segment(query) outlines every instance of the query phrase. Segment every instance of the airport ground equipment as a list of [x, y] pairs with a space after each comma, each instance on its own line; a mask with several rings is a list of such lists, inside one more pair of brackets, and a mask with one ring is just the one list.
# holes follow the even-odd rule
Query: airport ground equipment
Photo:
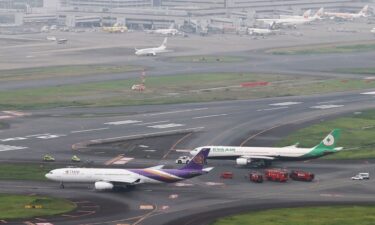
[[226, 171], [226, 172], [221, 173], [220, 178], [225, 179], [233, 179], [234, 176], [232, 172], [230, 172]]
[[43, 161], [50, 162], [54, 162], [55, 160], [55, 158], [48, 154], [47, 154], [43, 156]]
[[292, 170], [289, 177], [293, 180], [300, 181], [306, 181], [311, 182], [314, 178], [316, 176], [312, 173], [304, 171], [298, 170]]
[[188, 164], [190, 162], [191, 158], [188, 156], [181, 156], [177, 159], [176, 160], [176, 164]]
[[249, 177], [250, 181], [257, 183], [263, 183], [263, 175], [257, 172], [250, 172]]
[[356, 175], [352, 177], [351, 176], [351, 180], [363, 180], [363, 177], [357, 174], [358, 175]]
[[267, 169], [269, 170], [265, 170], [265, 176], [267, 180], [271, 181], [282, 182], [286, 182], [288, 179], [288, 172], [284, 170], [278, 169]]
[[358, 174], [350, 178], [353, 180], [359, 180], [370, 179], [370, 177], [369, 173], [358, 173]]
[[71, 159], [72, 162], [81, 162], [81, 159], [75, 155], [73, 155]]

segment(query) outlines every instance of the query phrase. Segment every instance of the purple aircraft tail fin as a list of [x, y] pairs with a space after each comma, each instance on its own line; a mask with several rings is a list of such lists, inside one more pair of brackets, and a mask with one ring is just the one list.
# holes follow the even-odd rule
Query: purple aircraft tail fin
[[181, 170], [202, 170], [205, 163], [210, 150], [210, 148], [204, 148], [196, 154], [187, 165], [181, 168]]

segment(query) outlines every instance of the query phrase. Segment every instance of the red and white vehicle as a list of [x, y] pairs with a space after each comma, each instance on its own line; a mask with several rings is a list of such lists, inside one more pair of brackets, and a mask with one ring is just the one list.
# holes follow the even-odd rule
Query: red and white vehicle
[[259, 173], [255, 172], [251, 172], [249, 175], [250, 182], [251, 181], [257, 183], [262, 183], [263, 181], [263, 175]]
[[269, 170], [265, 170], [265, 176], [267, 180], [271, 181], [282, 182], [286, 182], [288, 179], [288, 172], [286, 170], [278, 169], [267, 169]]
[[311, 182], [314, 178], [316, 176], [312, 173], [304, 171], [298, 170], [292, 170], [290, 174], [290, 178], [294, 180], [301, 181], [306, 181]]

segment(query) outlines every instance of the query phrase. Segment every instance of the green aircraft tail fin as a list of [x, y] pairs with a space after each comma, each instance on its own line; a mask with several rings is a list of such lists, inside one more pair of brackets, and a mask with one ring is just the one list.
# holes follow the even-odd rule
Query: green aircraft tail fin
[[312, 149], [309, 153], [304, 156], [307, 157], [319, 157], [328, 154], [336, 152], [342, 149], [336, 148], [336, 144], [339, 138], [341, 133], [340, 129], [335, 129], [329, 133], [319, 144], [312, 148]]

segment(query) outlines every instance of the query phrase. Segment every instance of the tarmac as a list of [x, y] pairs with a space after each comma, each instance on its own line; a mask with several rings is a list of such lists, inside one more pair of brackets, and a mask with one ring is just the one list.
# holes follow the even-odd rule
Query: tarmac
[[[272, 145], [295, 130], [320, 121], [360, 112], [375, 106], [373, 90], [354, 91], [306, 96], [291, 96], [250, 100], [184, 104], [99, 108], [65, 108], [2, 112], [1, 116], [9, 116], [1, 120], [9, 124], [9, 128], [0, 130], [0, 158], [1, 162], [26, 163], [41, 163], [41, 156], [47, 153], [54, 155], [57, 165], [71, 165], [70, 160], [73, 153], [97, 167], [114, 167], [123, 168], [152, 166], [162, 164], [169, 168], [176, 168], [175, 159], [182, 154], [179, 150], [186, 150], [205, 145], [228, 145], [261, 146]], [[175, 184], [159, 185], [142, 185], [130, 190], [110, 192], [98, 192], [93, 190], [93, 184], [67, 184], [65, 189], [59, 189], [59, 184], [51, 182], [0, 181], [0, 192], [7, 193], [38, 194], [67, 198], [77, 203], [78, 207], [74, 212], [63, 215], [6, 222], [10, 224], [45, 222], [62, 224], [207, 224], [219, 217], [244, 212], [272, 208], [335, 204], [374, 204], [374, 180], [353, 181], [349, 178], [359, 172], [375, 173], [372, 160], [349, 160], [345, 161], [315, 160], [304, 162], [276, 162], [273, 166], [279, 168], [307, 170], [316, 174], [316, 179], [312, 183], [292, 181], [285, 183], [266, 182], [262, 184], [251, 183], [246, 176], [252, 169], [235, 166], [235, 161], [209, 160], [208, 166], [216, 167], [209, 174]], [[337, 24], [330, 21], [324, 25], [315, 24], [295, 30], [290, 30], [284, 35], [255, 39], [246, 36], [226, 35], [216, 35], [205, 37], [192, 36], [187, 38], [173, 37], [169, 39], [170, 47], [176, 51], [159, 57], [133, 57], [133, 47], [158, 45], [162, 37], [137, 32], [124, 34], [88, 33], [56, 33], [69, 40], [67, 45], [57, 45], [44, 40], [45, 34], [17, 36], [12, 45], [2, 45], [0, 67], [4, 69], [38, 67], [57, 65], [86, 64], [140, 65], [146, 67], [149, 76], [184, 74], [202, 72], [256, 72], [331, 77], [366, 77], [353, 74], [340, 74], [333, 71], [338, 68], [371, 67], [375, 59], [374, 51], [342, 54], [280, 56], [263, 53], [264, 49], [280, 47], [333, 42], [357, 42], [374, 39], [369, 32], [371, 25], [357, 21]], [[30, 79], [1, 82], [0, 91], [121, 79], [139, 76], [139, 71], [119, 74], [104, 74], [66, 78], [49, 78], [41, 80]], [[187, 55], [213, 55], [243, 56], [244, 61], [232, 63], [176, 63], [171, 61], [171, 57]], [[228, 180], [218, 178], [223, 171], [234, 172], [234, 179]], [[110, 37], [111, 43], [104, 42]]]

